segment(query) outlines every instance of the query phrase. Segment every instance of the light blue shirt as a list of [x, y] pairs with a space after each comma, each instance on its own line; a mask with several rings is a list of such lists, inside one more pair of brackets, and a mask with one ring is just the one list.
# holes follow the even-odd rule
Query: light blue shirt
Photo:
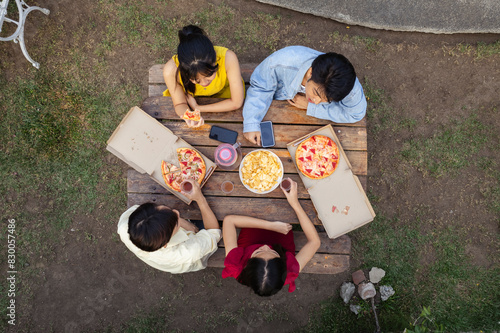
[[[284, 100], [293, 99], [299, 90], [304, 76], [311, 66], [314, 59], [324, 53], [302, 46], [290, 46], [275, 52], [265, 59], [254, 71], [250, 80], [250, 86], [248, 90], [243, 109], [244, 125], [243, 132], [260, 132], [260, 123], [263, 119], [273, 100]], [[317, 104], [309, 103], [307, 109], [307, 115], [322, 119], [326, 119], [338, 123], [352, 123], [360, 120], [366, 115], [367, 102], [361, 85], [357, 77], [354, 86], [350, 93], [340, 102], [322, 103]]]

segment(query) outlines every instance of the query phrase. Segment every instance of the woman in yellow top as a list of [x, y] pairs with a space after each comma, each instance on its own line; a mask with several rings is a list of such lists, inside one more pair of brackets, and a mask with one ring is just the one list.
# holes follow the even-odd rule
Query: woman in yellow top
[[[243, 105], [244, 97], [244, 83], [242, 79], [238, 59], [234, 52], [223, 47], [214, 46], [201, 28], [193, 25], [188, 25], [179, 31], [179, 43], [176, 55], [165, 64], [163, 74], [168, 89], [164, 92], [164, 96], [171, 96], [176, 113], [182, 118], [187, 109], [196, 110], [203, 112], [223, 112], [236, 110]], [[225, 98], [225, 100], [216, 103], [205, 105], [198, 105], [194, 96], [207, 96]], [[198, 127], [204, 124], [203, 117], [198, 123], [191, 120], [185, 120], [189, 127]]]

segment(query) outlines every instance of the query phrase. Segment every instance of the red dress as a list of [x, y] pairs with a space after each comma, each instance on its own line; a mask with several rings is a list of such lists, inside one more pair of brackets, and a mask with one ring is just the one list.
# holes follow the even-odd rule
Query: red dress
[[284, 249], [286, 253], [287, 275], [284, 285], [289, 284], [289, 292], [293, 292], [296, 288], [294, 282], [298, 275], [301, 267], [295, 257], [295, 245], [293, 235], [293, 231], [288, 232], [286, 235], [272, 231], [260, 229], [248, 228], [242, 228], [238, 238], [238, 247], [231, 250], [227, 255], [224, 262], [225, 267], [222, 272], [222, 278], [232, 277], [237, 278], [245, 266], [248, 260], [256, 249], [264, 245], [268, 245], [272, 248], [272, 244], [280, 244]]

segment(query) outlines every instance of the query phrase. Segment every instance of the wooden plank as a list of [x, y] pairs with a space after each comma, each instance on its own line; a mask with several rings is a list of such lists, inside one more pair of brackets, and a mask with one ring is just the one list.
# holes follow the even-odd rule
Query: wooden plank
[[[366, 175], [367, 165], [367, 152], [363, 151], [346, 151], [347, 158], [351, 164], [353, 173], [357, 175]], [[268, 149], [275, 153], [280, 159], [283, 165], [285, 174], [294, 174], [298, 173], [294, 163], [287, 149]], [[216, 147], [199, 146], [195, 148], [210, 159], [214, 161], [214, 152]], [[242, 152], [243, 156], [244, 156], [256, 148], [242, 148]], [[221, 171], [223, 170], [217, 169], [215, 171]], [[238, 170], [234, 170], [234, 172], [238, 172]]]
[[[148, 80], [150, 85], [156, 85], [154, 84], [164, 85], [165, 81], [164, 82], [163, 71], [164, 64], [157, 64], [152, 66], [149, 70]], [[246, 63], [244, 64], [240, 64], [241, 73], [245, 83], [250, 81], [250, 77], [256, 67], [257, 67], [258, 63]]]
[[[316, 253], [335, 254], [350, 254], [351, 248], [351, 241], [348, 235], [343, 235], [335, 239], [330, 239], [326, 233], [327, 232], [318, 232], [321, 244]], [[307, 243], [307, 239], [303, 231], [293, 231], [294, 235], [294, 241], [297, 252]], [[224, 242], [222, 238], [218, 244], [219, 247], [224, 248]], [[237, 233], [239, 234], [240, 229], [237, 229]]]
[[[235, 185], [235, 190], [230, 194], [224, 196], [266, 197], [271, 197], [284, 198], [284, 194], [278, 189], [268, 194], [262, 195], [256, 194], [249, 191], [242, 185], [237, 172], [218, 172], [216, 171], [207, 182], [203, 188], [203, 192], [205, 196], [213, 195], [220, 196], [224, 195], [220, 189], [220, 184], [225, 180], [231, 180]], [[129, 169], [127, 179], [127, 192], [130, 193], [170, 194], [170, 192], [151, 178], [149, 175], [139, 173], [133, 169]], [[309, 195], [305, 189], [301, 180], [297, 174], [285, 174], [285, 177], [289, 177], [298, 183], [298, 195], [299, 199], [308, 199]], [[358, 176], [359, 179], [365, 191], [366, 191], [366, 176]]]
[[[308, 263], [303, 269], [300, 273], [325, 274], [338, 274], [347, 271], [349, 268], [349, 255], [325, 254], [316, 253]], [[225, 252], [223, 248], [219, 248], [208, 260], [208, 267], [224, 268]]]
[[[271, 198], [286, 198], [279, 187], [270, 193], [264, 194], [259, 194], [251, 192], [244, 187], [240, 180], [238, 172], [215, 172], [209, 179], [204, 186], [202, 190], [205, 196], [243, 197], [253, 197], [260, 198], [264, 197]], [[142, 174], [132, 169], [128, 170], [127, 185], [127, 191], [130, 193], [143, 193], [166, 194], [171, 193], [166, 189], [159, 185], [146, 174]], [[291, 178], [298, 183], [298, 195], [299, 199], [310, 199], [309, 195], [297, 174], [285, 175]], [[220, 187], [223, 181], [228, 180], [234, 182], [234, 189], [232, 193], [226, 195], [222, 191]]]
[[[298, 220], [295, 213], [288, 203], [286, 199], [261, 197], [263, 198], [243, 197], [228, 197], [207, 196], [206, 198], [209, 205], [212, 209], [218, 220], [222, 221], [225, 216], [232, 214], [251, 216], [258, 218], [274, 221], [283, 221], [289, 223], [297, 224]], [[147, 202], [152, 202], [169, 206], [170, 208], [179, 210], [182, 217], [192, 219], [201, 219], [201, 214], [196, 203], [187, 205], [175, 196], [168, 194], [134, 193], [128, 193], [128, 207]], [[317, 214], [311, 200], [299, 200], [302, 206], [311, 220], [315, 224], [320, 225], [321, 221], [317, 218]]]
[[[301, 110], [292, 106], [286, 101], [279, 101], [275, 100], [272, 103], [264, 119], [273, 121], [273, 124], [292, 124], [319, 125], [336, 124], [330, 121], [309, 116], [307, 116], [305, 110]], [[155, 118], [169, 120], [179, 120], [179, 116], [175, 113], [172, 101], [170, 97], [157, 96], [146, 98], [141, 105], [141, 109]], [[243, 122], [242, 108], [229, 112], [207, 112], [203, 113], [204, 121], [237, 122]], [[342, 126], [351, 127], [366, 127], [366, 117], [360, 121], [352, 124], [342, 124]], [[206, 98], [197, 98], [197, 101], [201, 104], [213, 103], [222, 99]]]
[[[366, 175], [367, 169], [367, 151], [350, 151], [345, 151], [348, 159], [351, 164], [353, 173], [357, 175]], [[297, 170], [293, 161], [287, 149], [272, 149], [268, 149], [275, 153], [280, 159], [283, 164], [285, 174], [292, 173], [297, 173]], [[216, 147], [199, 146], [195, 148], [209, 158], [214, 160], [214, 154]], [[242, 152], [243, 156], [257, 148], [242, 148]]]
[[[175, 134], [179, 136], [193, 146], [218, 146], [220, 142], [209, 138], [211, 123], [206, 122], [205, 125], [195, 129], [188, 128], [183, 121], [170, 122], [162, 123]], [[348, 150], [367, 151], [367, 132], [365, 127], [348, 127], [334, 126], [333, 128], [344, 150]], [[273, 125], [276, 143], [275, 148], [286, 148], [286, 143], [291, 142], [322, 127], [318, 125], [309, 126], [305, 125]], [[251, 147], [255, 149], [260, 148], [246, 140], [242, 133], [242, 125], [237, 123], [225, 123], [222, 127], [238, 132], [238, 142], [242, 143], [242, 147]]]

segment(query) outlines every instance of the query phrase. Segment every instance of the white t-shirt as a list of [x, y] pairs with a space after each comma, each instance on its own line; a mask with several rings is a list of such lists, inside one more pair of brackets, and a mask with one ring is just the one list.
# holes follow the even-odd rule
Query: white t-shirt
[[196, 233], [186, 230], [181, 227], [178, 230], [171, 238], [167, 246], [152, 252], [143, 251], [133, 244], [128, 233], [128, 223], [130, 215], [140, 206], [136, 205], [131, 207], [121, 215], [118, 225], [118, 233], [123, 243], [139, 258], [149, 265], [157, 269], [175, 274], [196, 271], [206, 268], [208, 259], [218, 248], [217, 244], [221, 238], [221, 229], [203, 229]]

